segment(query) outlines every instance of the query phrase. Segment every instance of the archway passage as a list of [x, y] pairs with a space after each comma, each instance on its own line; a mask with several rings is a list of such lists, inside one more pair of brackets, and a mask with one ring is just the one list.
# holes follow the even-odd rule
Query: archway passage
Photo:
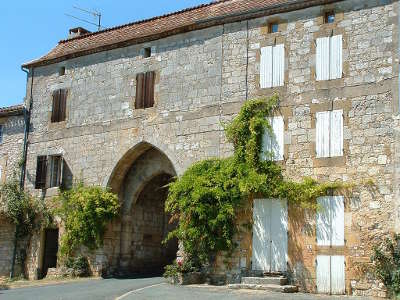
[[177, 240], [172, 240], [167, 243], [163, 243], [169, 232], [174, 229], [175, 225], [169, 222], [170, 218], [165, 212], [165, 203], [168, 193], [168, 188], [166, 185], [170, 183], [173, 178], [168, 174], [164, 173], [156, 176], [148, 182], [139, 195], [137, 202], [131, 207], [132, 225], [131, 262], [130, 268], [133, 273], [160, 274], [163, 272], [165, 266], [173, 262], [176, 257], [178, 246]]
[[127, 276], [139, 274], [161, 274], [164, 270], [165, 265], [169, 264], [175, 259], [178, 248], [178, 241], [163, 242], [169, 233], [177, 224], [169, 224], [170, 217], [165, 213], [165, 204], [168, 194], [168, 184], [175, 178], [176, 174], [173, 164], [163, 152], [147, 143], [143, 143], [136, 146], [123, 157], [117, 165], [110, 179], [109, 185], [113, 191], [118, 193], [122, 205], [121, 220], [110, 226], [108, 233], [108, 239], [105, 243], [109, 263], [109, 271], [119, 276]]

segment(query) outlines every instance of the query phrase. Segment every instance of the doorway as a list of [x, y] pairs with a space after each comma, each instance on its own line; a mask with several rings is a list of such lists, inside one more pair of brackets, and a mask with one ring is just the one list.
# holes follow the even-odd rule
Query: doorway
[[55, 229], [47, 229], [45, 230], [44, 253], [43, 259], [42, 274], [42, 278], [46, 277], [49, 268], [55, 268], [57, 265], [58, 242], [59, 233], [59, 229], [57, 228]]

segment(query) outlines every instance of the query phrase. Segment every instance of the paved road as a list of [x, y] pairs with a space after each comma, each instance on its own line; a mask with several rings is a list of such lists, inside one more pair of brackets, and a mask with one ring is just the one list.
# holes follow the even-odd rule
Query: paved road
[[159, 277], [154, 278], [136, 279], [116, 279], [94, 280], [79, 282], [75, 282], [37, 287], [22, 288], [0, 291], [0, 300], [11, 300], [86, 300], [97, 299], [124, 300], [147, 300], [151, 299], [174, 300], [193, 300], [200, 299], [209, 300], [213, 299], [222, 300], [259, 300], [263, 299], [270, 300], [335, 300], [344, 298], [350, 300], [362, 298], [338, 297], [333, 297], [305, 294], [284, 294], [259, 291], [244, 291], [230, 290], [224, 287], [196, 286], [175, 286], [165, 283], [164, 279]]

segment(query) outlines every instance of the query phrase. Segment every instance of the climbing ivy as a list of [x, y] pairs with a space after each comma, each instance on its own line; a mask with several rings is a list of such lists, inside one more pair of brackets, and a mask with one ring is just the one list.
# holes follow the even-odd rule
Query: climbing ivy
[[[210, 263], [218, 252], [222, 251], [230, 256], [235, 248], [234, 237], [239, 230], [236, 220], [238, 211], [246, 205], [246, 199], [251, 199], [256, 195], [261, 195], [266, 198], [278, 198], [285, 199], [302, 207], [315, 208], [316, 198], [339, 188], [347, 188], [342, 182], [326, 183], [319, 183], [314, 179], [306, 178], [301, 182], [294, 182], [284, 178], [281, 167], [271, 160], [261, 160], [262, 144], [262, 137], [265, 130], [272, 132], [268, 119], [278, 108], [279, 100], [276, 95], [267, 99], [264, 98], [246, 101], [239, 113], [225, 128], [227, 139], [234, 145], [234, 154], [227, 158], [217, 158], [200, 161], [191, 166], [183, 175], [174, 182], [170, 184], [169, 193], [166, 203], [166, 211], [172, 215], [172, 221], [179, 220], [177, 228], [169, 234], [168, 239], [176, 237], [182, 242], [185, 251], [186, 259], [190, 261], [191, 266], [201, 267]], [[273, 157], [273, 153], [266, 153], [266, 157]]]
[[90, 250], [94, 250], [102, 245], [103, 239], [107, 224], [118, 215], [120, 206], [117, 195], [101, 187], [94, 186], [88, 187], [81, 183], [74, 186], [72, 189], [64, 191], [55, 199], [57, 207], [56, 214], [60, 216], [63, 221], [65, 228], [65, 232], [61, 239], [60, 253], [62, 257], [69, 257], [81, 246], [87, 246]]

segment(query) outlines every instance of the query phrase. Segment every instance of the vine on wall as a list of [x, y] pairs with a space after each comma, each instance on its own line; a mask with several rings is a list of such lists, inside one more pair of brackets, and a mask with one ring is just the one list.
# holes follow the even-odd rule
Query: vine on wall
[[[278, 108], [279, 100], [277, 96], [266, 99], [258, 99], [246, 101], [239, 113], [225, 128], [227, 139], [234, 145], [234, 154], [227, 158], [217, 158], [200, 161], [191, 166], [178, 180], [170, 184], [169, 193], [166, 203], [166, 211], [172, 215], [172, 221], [179, 220], [177, 228], [169, 234], [168, 239], [176, 237], [182, 242], [185, 252], [185, 263], [196, 269], [200, 269], [204, 266], [212, 262], [216, 254], [221, 251], [230, 256], [235, 248], [234, 237], [239, 229], [235, 221], [238, 210], [244, 206], [247, 200], [256, 195], [261, 195], [266, 198], [276, 198], [285, 199], [299, 206], [307, 208], [316, 208], [316, 198], [339, 188], [346, 188], [350, 186], [340, 182], [319, 183], [311, 178], [306, 178], [301, 182], [294, 182], [284, 178], [281, 167], [273, 161], [261, 159], [262, 145], [262, 138], [265, 130], [272, 132], [268, 117], [273, 115]], [[273, 157], [273, 153], [266, 153], [266, 157]], [[179, 265], [175, 265], [172, 269], [179, 269]], [[181, 270], [186, 269], [182, 265]]]

